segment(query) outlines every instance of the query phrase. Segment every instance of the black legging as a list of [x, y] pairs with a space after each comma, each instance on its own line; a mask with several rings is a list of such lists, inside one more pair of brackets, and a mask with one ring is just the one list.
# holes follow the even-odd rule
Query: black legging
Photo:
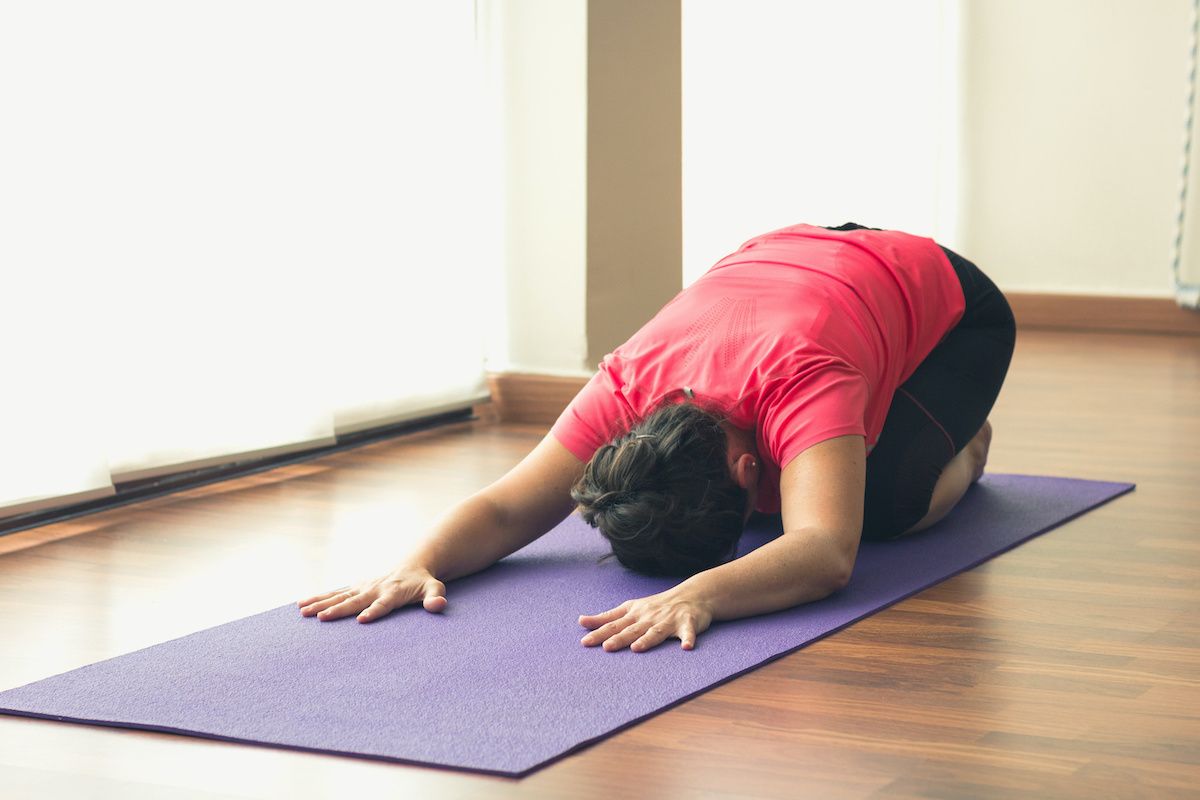
[[[966, 300], [963, 318], [929, 354], [894, 394], [881, 435], [867, 459], [863, 538], [889, 540], [905, 532], [928, 513], [934, 487], [945, 466], [982, 428], [999, 394], [1012, 357], [1016, 335], [1014, 316], [1005, 297], [990, 279], [971, 262], [942, 247], [957, 275]], [[853, 230], [865, 227], [849, 222], [832, 230]]]

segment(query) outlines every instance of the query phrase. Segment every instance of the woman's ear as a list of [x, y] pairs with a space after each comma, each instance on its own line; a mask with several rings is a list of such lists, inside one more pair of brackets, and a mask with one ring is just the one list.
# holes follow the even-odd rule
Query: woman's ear
[[746, 492], [747, 506], [744, 513], [743, 525], [748, 521], [756, 506], [758, 491], [758, 483], [761, 473], [759, 459], [751, 453], [744, 453], [736, 461], [735, 480]]
[[743, 453], [735, 460], [732, 472], [734, 480], [741, 488], [749, 490], [757, 486], [760, 473], [760, 468], [757, 457], [750, 453]]

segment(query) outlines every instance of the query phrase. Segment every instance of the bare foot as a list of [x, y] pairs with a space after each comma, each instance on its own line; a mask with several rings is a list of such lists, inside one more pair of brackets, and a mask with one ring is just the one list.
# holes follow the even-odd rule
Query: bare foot
[[972, 483], [976, 482], [983, 475], [992, 438], [992, 427], [989, 420], [986, 420], [979, 431], [967, 445], [965, 449], [970, 449], [973, 455], [974, 469]]

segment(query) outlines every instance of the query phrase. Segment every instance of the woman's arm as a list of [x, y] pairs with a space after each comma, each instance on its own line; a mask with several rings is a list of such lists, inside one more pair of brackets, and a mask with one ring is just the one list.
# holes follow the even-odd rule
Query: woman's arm
[[581, 640], [586, 646], [603, 643], [605, 650], [617, 650], [627, 646], [640, 651], [654, 646], [671, 637], [680, 638], [684, 649], [692, 649], [696, 637], [714, 620], [726, 620], [767, 613], [824, 598], [846, 584], [852, 571], [861, 534], [866, 460], [865, 442], [863, 436], [843, 436], [823, 442], [804, 451], [787, 465], [780, 476], [784, 534], [743, 557], [695, 575], [661, 594], [630, 601], [603, 614], [580, 617], [581, 625], [595, 629]]
[[433, 532], [406, 560], [408, 564], [421, 566], [445, 580], [452, 580], [481, 570], [530, 543], [557, 525], [574, 510], [575, 504], [570, 495], [570, 489], [582, 474], [584, 464], [548, 433], [532, 452], [502, 478], [451, 509], [437, 524]]
[[441, 611], [445, 606], [443, 582], [482, 570], [541, 536], [565, 518], [575, 508], [569, 490], [582, 474], [584, 464], [549, 434], [524, 460], [493, 484], [454, 506], [436, 524], [428, 537], [389, 574], [348, 589], [316, 595], [298, 602], [302, 614], [330, 620], [358, 613], [360, 622], [372, 621], [399, 607], [423, 598], [428, 611]]

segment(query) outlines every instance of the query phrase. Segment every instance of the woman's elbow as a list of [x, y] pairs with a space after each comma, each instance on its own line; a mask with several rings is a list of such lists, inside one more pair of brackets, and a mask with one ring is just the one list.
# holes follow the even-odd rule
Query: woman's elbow
[[843, 568], [832, 565], [828, 565], [809, 571], [806, 580], [796, 585], [798, 595], [792, 602], [796, 604], [816, 602], [823, 600], [841, 590], [849, 583], [852, 567]]
[[842, 553], [834, 553], [827, 559], [821, 573], [820, 583], [824, 591], [824, 596], [830, 595], [845, 588], [849, 583], [852, 577], [855, 558]]
[[843, 565], [832, 573], [831, 578], [831, 594], [845, 588], [850, 582], [853, 572], [853, 561]]
[[848, 585], [852, 572], [852, 565], [843, 567], [839, 565], [822, 570], [815, 583], [819, 596], [813, 599], [823, 599], [843, 589]]
[[848, 538], [821, 534], [799, 536], [794, 540], [798, 549], [804, 553], [803, 572], [805, 576], [802, 591], [804, 595], [803, 603], [823, 599], [845, 588], [851, 580], [858, 548], [850, 546]]

